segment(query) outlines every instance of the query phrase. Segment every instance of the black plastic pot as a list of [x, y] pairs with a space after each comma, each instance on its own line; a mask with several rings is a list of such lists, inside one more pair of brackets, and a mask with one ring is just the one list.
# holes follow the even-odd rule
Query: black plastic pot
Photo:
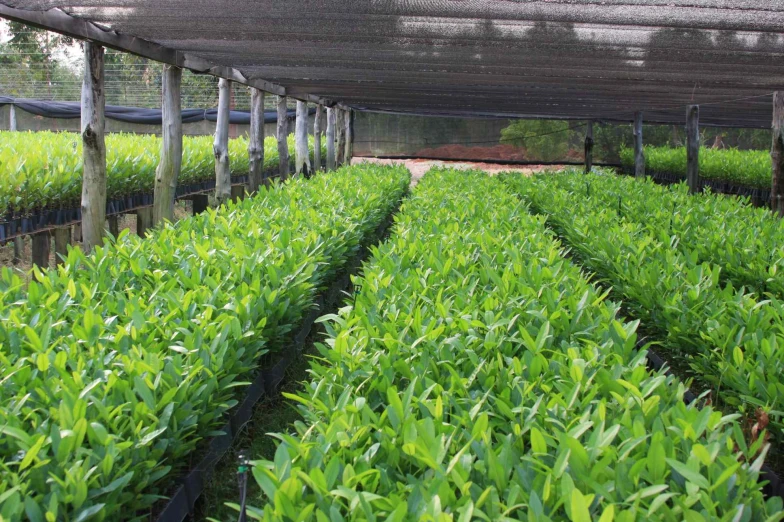
[[30, 217], [24, 217], [26, 218], [21, 218], [21, 233], [26, 234], [26, 233], [30, 233], [34, 230], [33, 229], [32, 221]]

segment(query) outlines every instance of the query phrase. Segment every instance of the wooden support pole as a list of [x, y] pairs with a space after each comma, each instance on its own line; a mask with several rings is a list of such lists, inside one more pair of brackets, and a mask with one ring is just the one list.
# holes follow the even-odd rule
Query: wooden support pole
[[193, 203], [192, 207], [192, 211], [194, 216], [207, 210], [209, 206], [209, 196], [206, 194], [196, 194], [191, 197]]
[[587, 124], [585, 140], [585, 173], [587, 174], [592, 171], [593, 159], [593, 148], [594, 144], [593, 133], [593, 121], [589, 120]]
[[50, 267], [50, 259], [51, 238], [49, 229], [33, 235], [32, 236], [32, 263], [42, 269]]
[[773, 99], [772, 145], [771, 153], [772, 163], [772, 170], [771, 205], [773, 212], [784, 218], [784, 91], [775, 91]]
[[249, 163], [249, 185], [248, 189], [251, 194], [256, 193], [265, 181], [264, 176], [264, 102], [265, 92], [255, 88], [251, 88], [250, 125], [249, 141], [248, 145]]
[[71, 243], [71, 227], [62, 227], [54, 229], [55, 260], [55, 265], [60, 265], [64, 263], [64, 259], [67, 257], [68, 251], [68, 247]]
[[144, 207], [137, 209], [136, 214], [137, 219], [136, 224], [136, 234], [141, 237], [146, 237], [149, 231], [153, 226], [153, 207]]
[[699, 120], [699, 105], [690, 105], [687, 109], [686, 131], [687, 135], [687, 183], [689, 188], [689, 192], [693, 194], [701, 191], [699, 180], [699, 155], [700, 143]]
[[14, 253], [12, 263], [15, 265], [19, 264], [22, 260], [24, 252], [24, 240], [22, 236], [18, 236], [13, 239], [14, 247]]
[[116, 239], [119, 234], [119, 217], [116, 213], [112, 215], [108, 215], [106, 219], [108, 224], [109, 233]]
[[165, 220], [174, 221], [174, 203], [178, 178], [181, 171], [183, 147], [182, 111], [181, 98], [181, 89], [182, 69], [168, 65], [164, 65], [162, 77], [162, 140], [160, 161], [156, 171], [154, 190], [153, 215], [153, 225]]
[[327, 152], [326, 165], [327, 171], [333, 171], [336, 166], [335, 136], [336, 118], [336, 108], [328, 107], [326, 112], [327, 116], [326, 144], [327, 148]]
[[230, 162], [228, 146], [229, 134], [230, 100], [231, 82], [224, 79], [219, 79], [219, 96], [217, 120], [213, 148], [215, 160], [216, 185], [215, 190], [215, 197], [219, 205], [225, 202], [231, 197], [231, 179]]
[[237, 202], [245, 198], [245, 185], [231, 185], [231, 199], [233, 202]]
[[635, 117], [633, 130], [634, 138], [635, 160], [635, 178], [645, 178], [645, 162], [643, 140], [643, 116], [642, 112], [636, 112]]
[[344, 160], [345, 164], [350, 165], [353, 152], [353, 125], [352, 121], [353, 117], [353, 112], [350, 110], [344, 110], [345, 138]]
[[345, 155], [346, 149], [346, 111], [339, 109], [337, 112], [336, 125], [337, 135], [336, 164], [338, 166], [343, 166], [346, 159]]
[[10, 116], [9, 119], [9, 130], [12, 131], [17, 131], [18, 129], [17, 125], [17, 121], [15, 105], [13, 103], [9, 105]]
[[83, 177], [81, 202], [83, 250], [88, 253], [96, 246], [101, 245], [104, 232], [107, 200], [106, 191], [106, 158], [105, 135], [104, 48], [88, 41], [84, 42], [85, 66], [81, 99], [81, 132], [83, 148]]
[[287, 137], [288, 139], [288, 121], [287, 96], [278, 96], [277, 101], [277, 130], [276, 134], [277, 140], [279, 159], [279, 174], [281, 181], [287, 180], [289, 176], [290, 166], [288, 146]]
[[306, 178], [310, 178], [311, 167], [308, 146], [308, 108], [306, 102], [298, 100], [296, 108], [295, 139], [295, 164], [296, 168], [295, 173], [296, 176], [304, 175]]
[[82, 242], [82, 227], [81, 222], [74, 224], [73, 229], [73, 242]]
[[324, 108], [322, 104], [317, 104], [314, 122], [314, 163], [313, 168], [314, 172], [318, 172], [322, 170], [321, 144], [322, 142], [322, 119], [324, 111]]

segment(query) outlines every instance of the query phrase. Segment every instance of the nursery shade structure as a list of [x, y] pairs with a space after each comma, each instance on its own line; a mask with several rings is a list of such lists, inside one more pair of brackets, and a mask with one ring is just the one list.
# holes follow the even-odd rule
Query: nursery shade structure
[[701, 105], [701, 124], [769, 128], [771, 120], [771, 92], [784, 88], [784, 2], [777, 0], [309, 0], [291, 2], [231, 0], [0, 0], [0, 15], [79, 36], [100, 40], [103, 44], [198, 70], [226, 76], [295, 98], [341, 102], [356, 109], [448, 115], [632, 121], [635, 111], [644, 112], [646, 122], [684, 123], [686, 105]]

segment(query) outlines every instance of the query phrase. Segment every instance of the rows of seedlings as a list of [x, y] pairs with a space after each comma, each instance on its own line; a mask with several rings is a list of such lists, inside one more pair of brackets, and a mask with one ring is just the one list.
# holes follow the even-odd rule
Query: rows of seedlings
[[398, 214], [391, 238], [377, 249], [356, 282], [362, 291], [337, 314], [326, 318], [329, 337], [312, 366], [310, 382], [290, 398], [300, 403], [302, 418], [291, 433], [281, 433], [274, 459], [255, 461], [252, 472], [262, 494], [248, 500], [247, 515], [256, 520], [624, 520], [775, 520], [781, 510], [781, 499], [765, 501], [759, 487], [760, 443], [747, 447], [737, 417], [683, 403], [685, 388], [676, 378], [647, 369], [644, 350], [637, 350], [637, 323], [626, 322], [603, 290], [591, 284], [564, 254], [552, 234], [502, 182], [477, 172], [435, 170], [424, 176]]
[[266, 355], [280, 351], [291, 333], [315, 304], [315, 297], [387, 217], [408, 187], [410, 174], [402, 168], [365, 166], [347, 168], [307, 181], [296, 180], [283, 187], [263, 188], [256, 197], [165, 226], [146, 239], [124, 234], [88, 256], [75, 248], [57, 270], [38, 271], [29, 286], [7, 268], [0, 275], [0, 371], [2, 480], [0, 484], [0, 515], [7, 520], [115, 520], [140, 518], [181, 473], [198, 444], [220, 427], [248, 376]]
[[[773, 462], [780, 460], [784, 414], [784, 384], [781, 378], [784, 364], [784, 302], [770, 292], [764, 294], [732, 285], [733, 281], [753, 283], [762, 288], [779, 288], [776, 268], [765, 263], [766, 252], [774, 260], [778, 248], [755, 242], [770, 240], [781, 225], [751, 208], [731, 209], [741, 202], [717, 198], [669, 195], [679, 208], [669, 207], [669, 219], [661, 212], [650, 212], [650, 223], [642, 216], [653, 203], [668, 209], [667, 196], [648, 192], [650, 187], [637, 187], [621, 182], [622, 194], [615, 198], [606, 191], [619, 181], [607, 176], [577, 176], [565, 173], [527, 178], [512, 175], [505, 179], [564, 239], [581, 264], [605, 280], [630, 314], [639, 319], [661, 344], [665, 354], [686, 367], [710, 392], [713, 403], [730, 412], [740, 411], [744, 419], [743, 428], [755, 452], [762, 450], [769, 438], [774, 440]], [[722, 229], [721, 219], [726, 216], [728, 228], [738, 224], [738, 231], [720, 230], [711, 238], [705, 209], [715, 209], [715, 228]], [[734, 258], [747, 265], [729, 266]]]

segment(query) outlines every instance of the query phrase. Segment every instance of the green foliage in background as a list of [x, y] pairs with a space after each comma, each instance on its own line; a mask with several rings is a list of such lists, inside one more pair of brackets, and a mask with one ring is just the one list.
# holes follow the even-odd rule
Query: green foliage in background
[[0, 273], [0, 493], [0, 517], [4, 520], [148, 520], [148, 507], [171, 489], [172, 479], [189, 466], [189, 457], [199, 442], [215, 433], [263, 353], [279, 350], [314, 302], [317, 289], [329, 283], [388, 215], [407, 190], [411, 175], [397, 167], [359, 166], [263, 189], [254, 197], [159, 228], [147, 239], [124, 234], [87, 256], [73, 248], [63, 266], [37, 275], [29, 285], [7, 268]]
[[510, 125], [501, 131], [501, 142], [525, 148], [530, 158], [545, 161], [556, 161], [564, 158], [569, 150], [569, 142], [572, 133], [569, 122], [554, 120], [518, 120], [510, 123]]
[[[81, 198], [82, 161], [81, 138], [75, 133], [31, 132], [0, 132], [0, 217], [8, 214], [25, 215], [41, 209], [78, 208]], [[112, 200], [135, 194], [151, 194], [154, 189], [155, 172], [160, 158], [161, 139], [157, 136], [129, 134], [109, 134], [106, 138], [107, 160], [107, 199]], [[213, 137], [209, 136], [186, 137], [183, 144], [182, 172], [178, 180], [180, 186], [214, 179]], [[249, 166], [248, 143], [245, 137], [230, 140], [229, 147], [232, 173], [236, 175], [247, 174]], [[277, 143], [275, 137], [266, 137], [265, 142], [264, 170], [270, 174], [277, 174], [278, 162]], [[289, 149], [294, 149], [294, 136], [288, 135]], [[313, 140], [310, 136], [309, 146], [312, 154]], [[325, 143], [322, 147], [326, 155]]]
[[[770, 152], [763, 150], [749, 150], [701, 148], [699, 154], [700, 174], [702, 178], [753, 188], [769, 189], [772, 181], [772, 170]], [[650, 173], [658, 172], [674, 174], [685, 179], [687, 174], [687, 150], [683, 147], [676, 148], [662, 147], [645, 147], [646, 167]], [[630, 168], [634, 166], [634, 150], [629, 148], [622, 148], [621, 153], [622, 166]]]
[[618, 316], [619, 305], [607, 301], [605, 292], [591, 284], [574, 264], [563, 257], [561, 247], [544, 225], [498, 180], [477, 172], [438, 170], [425, 175], [399, 213], [392, 237], [375, 251], [357, 282], [361, 289], [353, 303], [325, 319], [329, 336], [313, 363], [311, 381], [290, 399], [299, 402], [303, 418], [292, 433], [278, 434], [279, 444], [274, 459], [254, 462], [253, 474], [263, 494], [251, 501], [250, 518], [266, 521], [409, 520], [569, 520], [573, 521], [700, 520], [781, 520], [781, 498], [765, 502], [757, 482], [765, 452], [760, 441], [748, 448], [737, 417], [683, 403], [684, 385], [675, 378], [647, 370], [644, 351], [636, 350], [636, 325]]

